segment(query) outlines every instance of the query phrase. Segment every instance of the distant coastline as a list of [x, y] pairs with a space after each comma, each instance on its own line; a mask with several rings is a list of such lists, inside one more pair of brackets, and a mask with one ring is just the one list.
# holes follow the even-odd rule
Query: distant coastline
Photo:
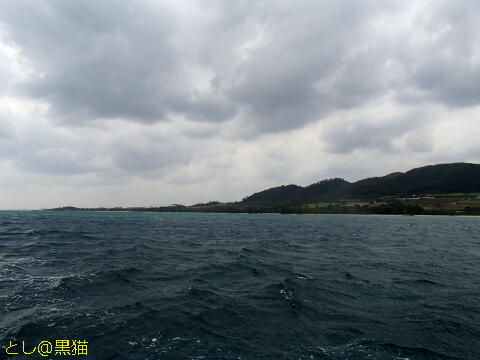
[[179, 213], [202, 214], [206, 213], [215, 214], [230, 214], [253, 215], [289, 215], [322, 216], [359, 216], [398, 217], [431, 217], [436, 218], [443, 217], [450, 218], [448, 217], [467, 218], [480, 218], [480, 215], [445, 214], [388, 214], [366, 213], [297, 213], [263, 212], [252, 213], [244, 212], [213, 212], [191, 211], [187, 212], [155, 211], [151, 211], [147, 210], [143, 211], [137, 210], [101, 210], [86, 208], [78, 208], [74, 210], [61, 210], [61, 208], [55, 208], [51, 209], [43, 209], [43, 211], [77, 211], [109, 213], [134, 213], [134, 212], [167, 214], [172, 213]]
[[468, 163], [435, 164], [404, 172], [398, 172], [379, 177], [368, 178], [352, 183], [340, 178], [327, 179], [304, 187], [296, 185], [285, 185], [258, 192], [236, 202], [222, 202], [214, 201], [187, 206], [179, 204], [154, 207], [112, 207], [80, 208], [72, 206], [61, 207], [48, 210], [63, 211], [160, 212], [245, 213], [264, 214], [268, 213], [283, 214], [340, 215], [415, 215], [432, 216], [436, 215], [447, 216], [480, 216], [480, 165]]
[[253, 215], [295, 215], [318, 216], [364, 216], [393, 217], [435, 217], [433, 218], [442, 217], [475, 218], [480, 218], [480, 215], [446, 214], [391, 214], [369, 213], [291, 213], [269, 212], [258, 212], [254, 213], [250, 212], [236, 212], [190, 211], [186, 212], [176, 211], [162, 211], [140, 210], [101, 210], [89, 208], [78, 208], [65, 210], [61, 208], [54, 208], [50, 209], [43, 209], [43, 211], [69, 211], [111, 213], [133, 213], [137, 212], [146, 213], [158, 213], [162, 214], [177, 213], [181, 213], [202, 214], [206, 213], [215, 214], [230, 214]]

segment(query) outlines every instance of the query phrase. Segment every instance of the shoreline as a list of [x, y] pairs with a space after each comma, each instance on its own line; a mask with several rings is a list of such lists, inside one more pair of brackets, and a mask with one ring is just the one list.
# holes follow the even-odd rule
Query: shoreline
[[[272, 212], [260, 213], [236, 212], [212, 212], [190, 211], [149, 211], [127, 210], [97, 210], [79, 209], [77, 210], [64, 210], [64, 212], [74, 212], [78, 211], [83, 212], [117, 213], [140, 213], [181, 214], [224, 214], [222, 215], [229, 214], [256, 215], [293, 215], [300, 216], [304, 215], [309, 216], [367, 216], [390, 217], [437, 217], [460, 218], [480, 218], [480, 215], [459, 215], [437, 214], [419, 214], [415, 215], [403, 214], [363, 214], [341, 213], [324, 214], [306, 213], [276, 213]], [[57, 211], [57, 210], [44, 209], [39, 211]], [[37, 211], [39, 210], [29, 210], [32, 211]]]

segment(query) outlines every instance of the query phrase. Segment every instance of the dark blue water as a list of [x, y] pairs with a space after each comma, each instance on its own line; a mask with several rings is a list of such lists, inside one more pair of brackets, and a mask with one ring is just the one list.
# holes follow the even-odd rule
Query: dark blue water
[[[0, 212], [0, 346], [22, 340], [29, 344], [58, 339], [84, 339], [88, 341], [88, 359], [471, 359], [480, 360], [480, 218], [451, 218], [261, 215], [53, 212]], [[52, 359], [69, 357], [51, 355]]]

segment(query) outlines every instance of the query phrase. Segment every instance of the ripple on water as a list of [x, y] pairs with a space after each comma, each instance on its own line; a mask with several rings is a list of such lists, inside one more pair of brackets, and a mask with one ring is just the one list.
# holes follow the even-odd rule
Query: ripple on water
[[479, 219], [376, 217], [207, 214], [0, 212], [0, 338], [3, 345], [13, 338], [30, 342], [67, 337], [88, 340], [96, 359], [400, 359], [406, 360], [443, 359], [476, 360], [480, 358], [480, 283], [478, 279], [480, 223]]

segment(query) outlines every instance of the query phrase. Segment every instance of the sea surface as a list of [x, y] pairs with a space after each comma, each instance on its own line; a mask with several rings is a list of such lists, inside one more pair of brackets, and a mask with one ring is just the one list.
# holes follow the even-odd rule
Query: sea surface
[[22, 212], [0, 212], [0, 333], [1, 359], [47, 359], [38, 355], [6, 355], [6, 346], [16, 343], [32, 348], [41, 342], [61, 339], [84, 340], [88, 342], [88, 355], [67, 356], [51, 354], [48, 359], [344, 359], [480, 360], [480, 218], [434, 217], [336, 216], [99, 212], [78, 212], [26, 211]]

